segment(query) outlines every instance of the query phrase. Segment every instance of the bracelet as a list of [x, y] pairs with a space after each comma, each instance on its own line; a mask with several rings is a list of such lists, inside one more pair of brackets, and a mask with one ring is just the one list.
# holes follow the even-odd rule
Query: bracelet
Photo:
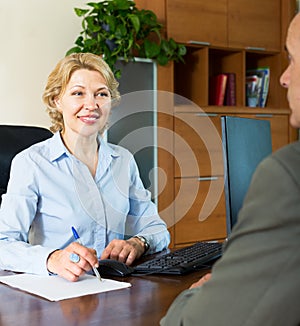
[[142, 236], [137, 236], [139, 235], [132, 237], [135, 238], [139, 239], [143, 244], [144, 246], [144, 253], [145, 253], [149, 250], [150, 246], [150, 245], [146, 238]]

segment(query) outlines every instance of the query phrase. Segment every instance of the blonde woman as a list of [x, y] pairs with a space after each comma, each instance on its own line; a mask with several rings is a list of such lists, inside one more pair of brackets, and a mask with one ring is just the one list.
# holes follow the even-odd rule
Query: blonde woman
[[[124, 148], [104, 142], [101, 135], [107, 126], [112, 103], [119, 100], [118, 84], [108, 65], [98, 56], [88, 53], [79, 53], [63, 58], [49, 75], [43, 96], [52, 124], [53, 137], [30, 147], [17, 155], [12, 162], [11, 174], [7, 192], [3, 197], [0, 212], [0, 268], [16, 271], [40, 274], [57, 274], [71, 281], [76, 281], [82, 275], [98, 265], [98, 259], [110, 258], [118, 260], [129, 265], [146, 252], [151, 253], [165, 249], [169, 243], [169, 235], [166, 225], [160, 217], [148, 191], [144, 188], [133, 156]], [[72, 226], [76, 229], [83, 245], [76, 242], [71, 231]]]

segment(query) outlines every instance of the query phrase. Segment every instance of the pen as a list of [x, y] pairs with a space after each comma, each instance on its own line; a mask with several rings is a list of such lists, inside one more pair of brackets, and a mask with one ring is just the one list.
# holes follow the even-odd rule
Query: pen
[[[73, 235], [75, 239], [78, 243], [82, 245], [82, 243], [78, 234], [75, 228], [72, 225], [72, 229], [71, 227], [73, 234]], [[101, 281], [102, 281], [102, 279], [99, 272], [98, 272], [97, 268], [93, 266], [94, 267], [92, 267], [95, 274], [97, 278]]]

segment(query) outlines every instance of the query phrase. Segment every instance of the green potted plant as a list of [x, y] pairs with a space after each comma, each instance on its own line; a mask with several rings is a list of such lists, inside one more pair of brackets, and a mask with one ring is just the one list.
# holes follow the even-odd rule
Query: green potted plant
[[155, 14], [151, 10], [138, 9], [134, 1], [130, 0], [107, 0], [99, 2], [91, 2], [86, 4], [91, 9], [86, 9], [74, 8], [76, 15], [82, 18], [82, 25], [83, 29], [75, 42], [75, 46], [68, 51], [66, 55], [76, 52], [90, 52], [101, 55], [109, 65], [118, 79], [121, 75], [121, 71], [116, 69], [115, 64], [120, 57], [127, 62], [137, 57], [148, 58], [156, 60], [159, 65], [165, 65], [171, 60], [184, 62], [183, 57], [186, 53], [186, 49], [184, 45], [176, 43], [172, 38], [168, 39], [164, 39], [161, 32], [163, 26], [158, 22]]

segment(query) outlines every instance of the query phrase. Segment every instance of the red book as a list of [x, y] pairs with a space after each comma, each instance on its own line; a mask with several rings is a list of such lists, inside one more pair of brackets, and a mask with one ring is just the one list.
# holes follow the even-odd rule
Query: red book
[[235, 73], [227, 73], [227, 83], [225, 97], [225, 102], [224, 102], [226, 106], [235, 106], [236, 104], [236, 77]]
[[220, 106], [224, 105], [224, 101], [226, 88], [227, 78], [228, 78], [227, 74], [219, 74], [217, 75], [212, 77], [211, 81], [210, 94], [210, 105], [216, 105]]

